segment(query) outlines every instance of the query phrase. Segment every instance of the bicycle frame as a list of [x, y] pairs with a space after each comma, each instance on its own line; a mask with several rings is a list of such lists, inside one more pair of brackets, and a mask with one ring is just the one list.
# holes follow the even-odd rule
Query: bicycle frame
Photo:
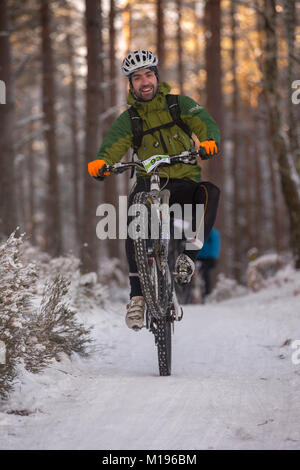
[[160, 245], [159, 268], [161, 269], [166, 267], [168, 263], [168, 251], [170, 236], [170, 218], [169, 207], [170, 191], [165, 189], [161, 190], [160, 185], [160, 179], [158, 171], [152, 173], [150, 180], [150, 192], [149, 192], [152, 197], [154, 202], [154, 206], [153, 210], [156, 210], [156, 214], [159, 221], [160, 220], [161, 227], [160, 240]]

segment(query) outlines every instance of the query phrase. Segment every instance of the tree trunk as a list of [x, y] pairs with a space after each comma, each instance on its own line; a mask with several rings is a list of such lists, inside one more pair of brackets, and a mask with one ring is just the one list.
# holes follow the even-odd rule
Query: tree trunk
[[233, 209], [232, 220], [233, 240], [232, 238], [233, 246], [233, 256], [232, 260], [233, 266], [233, 272], [234, 276], [237, 280], [241, 280], [241, 250], [240, 227], [239, 221], [240, 213], [240, 197], [239, 166], [239, 160], [238, 156], [239, 150], [239, 134], [237, 128], [239, 120], [239, 99], [238, 86], [236, 72], [236, 29], [237, 29], [235, 17], [235, 4], [233, 0], [231, 2], [231, 15], [232, 29], [231, 27], [232, 35], [231, 53], [232, 75], [233, 76], [232, 85], [233, 92], [232, 99], [232, 141], [233, 145], [232, 158], [233, 195]]
[[287, 146], [283, 130], [280, 99], [278, 91], [277, 43], [276, 34], [276, 9], [275, 0], [264, 0], [265, 41], [265, 82], [264, 84], [267, 97], [270, 119], [273, 149], [278, 161], [282, 189], [284, 197], [288, 210], [290, 225], [290, 241], [296, 268], [300, 270], [300, 180], [293, 157]]
[[254, 139], [253, 147], [254, 145], [254, 181], [255, 203], [254, 211], [255, 215], [255, 226], [254, 224], [255, 232], [255, 246], [258, 250], [258, 254], [261, 254], [262, 248], [263, 246], [262, 239], [264, 236], [263, 209], [263, 204], [262, 193], [263, 191], [261, 162], [259, 141], [262, 137], [262, 133], [261, 129], [263, 128], [264, 124], [259, 113], [259, 109], [258, 115], [255, 122], [255, 126], [254, 135], [258, 137]]
[[131, 19], [132, 15], [131, 12], [132, 8], [131, 3], [132, 0], [128, 0], [126, 6], [123, 10], [123, 35], [126, 47], [125, 46], [126, 51], [126, 55], [129, 54], [131, 45], [131, 27], [132, 27], [131, 23]]
[[[123, 35], [125, 40], [126, 48], [126, 54], [128, 54], [131, 50], [132, 23], [132, 0], [128, 0], [126, 6], [126, 7], [123, 11]], [[129, 172], [124, 172], [123, 176], [124, 188], [124, 192], [126, 196], [130, 193], [131, 185], [131, 181], [130, 177]], [[131, 161], [132, 150], [130, 149], [124, 159], [124, 161]], [[128, 80], [126, 80], [125, 85], [125, 95], [127, 99], [128, 87]], [[163, 13], [161, 10], [157, 10], [157, 14], [161, 11], [162, 15]], [[157, 35], [160, 35], [159, 31], [157, 31]], [[162, 72], [160, 72], [161, 78], [162, 80]], [[158, 9], [158, 1], [157, 3], [157, 9]], [[158, 43], [157, 45], [157, 52], [158, 50]], [[162, 21], [161, 17], [159, 21]], [[160, 54], [164, 54], [161, 51]], [[162, 25], [163, 28], [163, 22]]]
[[49, 0], [41, 0], [40, 7], [42, 46], [42, 104], [44, 115], [44, 122], [46, 126], [45, 136], [48, 165], [47, 197], [46, 206], [46, 222], [45, 226], [46, 230], [45, 237], [46, 244], [45, 245], [47, 251], [53, 256], [58, 256], [61, 252], [61, 228], [60, 207], [59, 186], [57, 170], [58, 155], [57, 154], [56, 129], [56, 121], [55, 104], [56, 94], [54, 72], [54, 63], [50, 23], [51, 19], [50, 3]]
[[[116, 114], [113, 110], [117, 103], [117, 99], [115, 79], [117, 75], [116, 64], [116, 46], [115, 9], [115, 0], [110, 0], [109, 23], [109, 68], [107, 72], [107, 79], [104, 81], [108, 81], [110, 90], [108, 104], [108, 109], [112, 113], [106, 118], [104, 126], [105, 133], [114, 121]], [[118, 206], [119, 187], [121, 178], [117, 176], [111, 176], [106, 178], [103, 184], [104, 190], [104, 197], [105, 203], [112, 204], [116, 210], [117, 214]], [[109, 257], [120, 257], [119, 248], [119, 239], [108, 239], [105, 243], [106, 252]], [[112, 183], [113, 185], [113, 191], [112, 188]]]
[[17, 224], [16, 215], [16, 205], [14, 188], [17, 183], [14, 173], [14, 151], [13, 147], [14, 131], [14, 106], [11, 61], [10, 26], [8, 0], [1, 1], [0, 28], [0, 73], [1, 87], [5, 104], [0, 104], [0, 120], [1, 124], [0, 145], [0, 233], [8, 236], [15, 229]]
[[221, 130], [223, 129], [223, 108], [222, 85], [221, 79], [222, 75], [221, 66], [221, 42], [220, 38], [221, 24], [221, 13], [220, 0], [207, 0], [205, 6], [205, 12], [204, 16], [205, 26], [205, 39], [206, 43], [205, 48], [205, 60], [207, 76], [206, 83], [206, 107], [216, 121]]
[[[205, 49], [205, 57], [206, 79], [205, 85], [206, 103], [206, 108], [215, 120], [219, 127], [221, 132], [221, 146], [224, 142], [223, 127], [223, 108], [221, 70], [221, 40], [220, 36], [221, 24], [221, 11], [220, 0], [207, 0], [205, 4], [204, 15]], [[216, 227], [220, 229], [222, 238], [224, 234], [224, 216], [223, 181], [224, 165], [221, 156], [207, 161], [202, 164], [203, 172], [203, 178], [208, 180], [217, 185], [221, 191], [221, 195], [216, 222]], [[226, 265], [226, 255], [223, 249], [220, 254], [218, 266], [218, 270], [224, 270]]]
[[180, 94], [184, 94], [184, 74], [183, 55], [184, 51], [183, 50], [182, 27], [182, 0], [176, 0], [177, 10], [177, 33], [176, 37], [177, 47], [177, 55], [178, 59], [177, 66], [177, 75], [178, 79], [179, 91]]
[[[206, 0], [204, 17], [205, 31], [205, 47], [206, 81], [206, 108], [215, 120], [221, 131], [221, 144], [223, 137], [223, 106], [222, 91], [221, 68], [221, 46], [220, 39], [221, 15], [220, 0]], [[223, 185], [223, 163], [222, 158], [216, 158], [209, 161], [205, 164], [208, 179], [222, 189]], [[222, 198], [221, 198], [218, 212], [217, 225], [223, 226], [224, 212]]]
[[[28, 213], [27, 230], [31, 237], [31, 243], [36, 244], [36, 236], [35, 213], [35, 185], [34, 187], [35, 179], [35, 153], [32, 140], [30, 140], [27, 145], [27, 162], [28, 184]], [[31, 135], [34, 131], [34, 125], [35, 127], [34, 121], [30, 121], [28, 128], [28, 135]]]
[[[116, 15], [115, 0], [110, 0], [109, 23], [109, 70], [110, 92], [110, 107], [112, 108], [116, 106], [117, 89], [116, 88], [116, 78], [117, 74], [116, 67], [116, 36], [115, 19]], [[112, 123], [114, 119], [114, 114], [113, 113], [109, 119]]]
[[77, 95], [77, 86], [76, 67], [74, 61], [75, 52], [74, 49], [72, 33], [72, 22], [69, 10], [67, 16], [65, 17], [66, 29], [66, 37], [67, 55], [70, 77], [70, 107], [71, 121], [70, 125], [71, 129], [71, 157], [72, 179], [73, 205], [75, 224], [75, 237], [78, 245], [80, 242], [81, 237], [80, 232], [81, 223], [80, 202], [80, 185], [81, 177], [80, 179], [81, 158], [78, 137], [78, 133], [79, 129], [78, 122]]
[[291, 96], [293, 92], [292, 84], [295, 80], [300, 78], [295, 71], [294, 63], [295, 47], [294, 48], [295, 41], [296, 11], [296, 7], [295, 0], [284, 0], [284, 14], [286, 29], [288, 48], [288, 58], [287, 81], [289, 87], [288, 106], [288, 126], [289, 130], [288, 133], [290, 145], [290, 149], [294, 156], [298, 173], [300, 174], [300, 158], [299, 131], [299, 113], [298, 116], [298, 122], [295, 115], [297, 105], [294, 104]]
[[164, 9], [166, 1], [164, 0], [156, 0], [156, 16], [157, 20], [156, 37], [156, 42], [157, 54], [159, 63], [160, 81], [165, 80], [165, 22]]
[[243, 100], [243, 109], [245, 128], [244, 140], [244, 144], [245, 152], [244, 150], [245, 160], [244, 170], [245, 192], [245, 204], [246, 226], [246, 248], [248, 253], [250, 248], [253, 248], [253, 240], [254, 242], [253, 231], [254, 223], [252, 210], [254, 201], [252, 197], [253, 177], [253, 162], [252, 158], [251, 158], [253, 154], [251, 142], [252, 129], [252, 116], [251, 111], [250, 104], [248, 100]]
[[199, 16], [197, 8], [197, 2], [194, 2], [193, 7], [194, 22], [193, 27], [193, 70], [196, 76], [198, 76], [198, 75], [200, 68], [199, 45], [199, 34], [201, 30], [201, 24], [200, 26]]
[[270, 177], [271, 190], [272, 208], [271, 206], [272, 214], [272, 219], [274, 238], [275, 248], [277, 253], [280, 253], [282, 250], [282, 245], [280, 228], [279, 213], [279, 200], [277, 192], [276, 174], [274, 166], [274, 162], [273, 153], [270, 151], [268, 151], [268, 162]]
[[87, 64], [88, 70], [87, 74], [86, 97], [85, 153], [85, 162], [83, 170], [84, 197], [83, 210], [82, 244], [81, 248], [82, 268], [82, 272], [97, 272], [98, 262], [97, 264], [98, 241], [96, 237], [96, 182], [93, 181], [88, 174], [87, 169], [88, 162], [94, 160], [97, 154], [99, 143], [99, 104], [101, 100], [101, 94], [100, 90], [101, 78], [100, 58], [101, 48], [101, 3], [97, 0], [86, 0], [85, 20], [87, 49]]

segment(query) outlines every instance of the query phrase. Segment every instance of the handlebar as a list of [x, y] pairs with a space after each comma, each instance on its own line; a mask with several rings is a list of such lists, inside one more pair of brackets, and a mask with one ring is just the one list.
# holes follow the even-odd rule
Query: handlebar
[[143, 170], [147, 173], [152, 173], [156, 168], [156, 172], [161, 167], [169, 166], [175, 164], [180, 163], [196, 165], [197, 163], [197, 157], [203, 160], [209, 158], [203, 148], [198, 149], [200, 150], [195, 150], [183, 151], [182, 153], [175, 155], [155, 155], [143, 161], [139, 161], [124, 163], [120, 162], [113, 165], [104, 166], [101, 173], [97, 179], [104, 179], [104, 172], [109, 172], [113, 174], [119, 174], [132, 168], [137, 167]]

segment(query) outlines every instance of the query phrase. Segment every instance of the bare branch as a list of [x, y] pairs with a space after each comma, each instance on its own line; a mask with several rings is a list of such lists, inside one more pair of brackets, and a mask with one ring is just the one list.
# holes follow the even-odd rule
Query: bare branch
[[26, 125], [31, 122], [43, 119], [44, 117], [44, 113], [38, 113], [40, 114], [32, 115], [31, 115], [25, 118], [19, 120], [16, 124], [17, 127], [21, 127]]
[[101, 122], [105, 121], [108, 118], [113, 115], [127, 104], [124, 103], [123, 104], [114, 106], [114, 107], [109, 108], [109, 109], [101, 114], [100, 121]]
[[15, 77], [17, 78], [20, 76], [28, 62], [35, 56], [37, 56], [37, 54], [30, 53], [32, 54], [27, 54], [20, 63], [17, 67], [15, 71]]
[[17, 150], [24, 145], [38, 137], [50, 128], [50, 126], [46, 125], [36, 130], [27, 136], [22, 140], [20, 140], [14, 144], [14, 148], [15, 152]]
[[289, 56], [291, 58], [296, 61], [296, 62], [300, 64], [300, 58], [296, 56], [295, 55], [290, 53]]
[[115, 83], [119, 82], [119, 78], [117, 77], [111, 80], [108, 80], [104, 82], [103, 81], [100, 85], [100, 89], [105, 89], [110, 87]]

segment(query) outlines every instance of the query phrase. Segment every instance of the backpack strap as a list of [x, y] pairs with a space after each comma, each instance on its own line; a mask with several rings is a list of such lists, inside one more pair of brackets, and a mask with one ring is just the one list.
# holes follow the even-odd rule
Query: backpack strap
[[188, 135], [191, 140], [192, 138], [192, 134], [188, 126], [181, 118], [181, 112], [179, 104], [179, 95], [170, 94], [166, 94], [166, 99], [169, 111], [174, 122], [176, 124]]
[[[138, 150], [141, 145], [143, 136], [143, 124], [142, 119], [133, 105], [128, 110], [131, 121], [132, 130], [133, 136], [133, 152], [131, 160], [131, 162], [134, 162], [134, 156], [137, 155]], [[135, 167], [133, 166], [132, 166], [130, 174], [130, 179], [132, 179], [134, 175], [135, 171]]]
[[134, 154], [137, 154], [137, 152], [141, 144], [143, 136], [143, 123], [142, 119], [133, 105], [128, 110], [131, 121], [133, 137], [133, 148]]

